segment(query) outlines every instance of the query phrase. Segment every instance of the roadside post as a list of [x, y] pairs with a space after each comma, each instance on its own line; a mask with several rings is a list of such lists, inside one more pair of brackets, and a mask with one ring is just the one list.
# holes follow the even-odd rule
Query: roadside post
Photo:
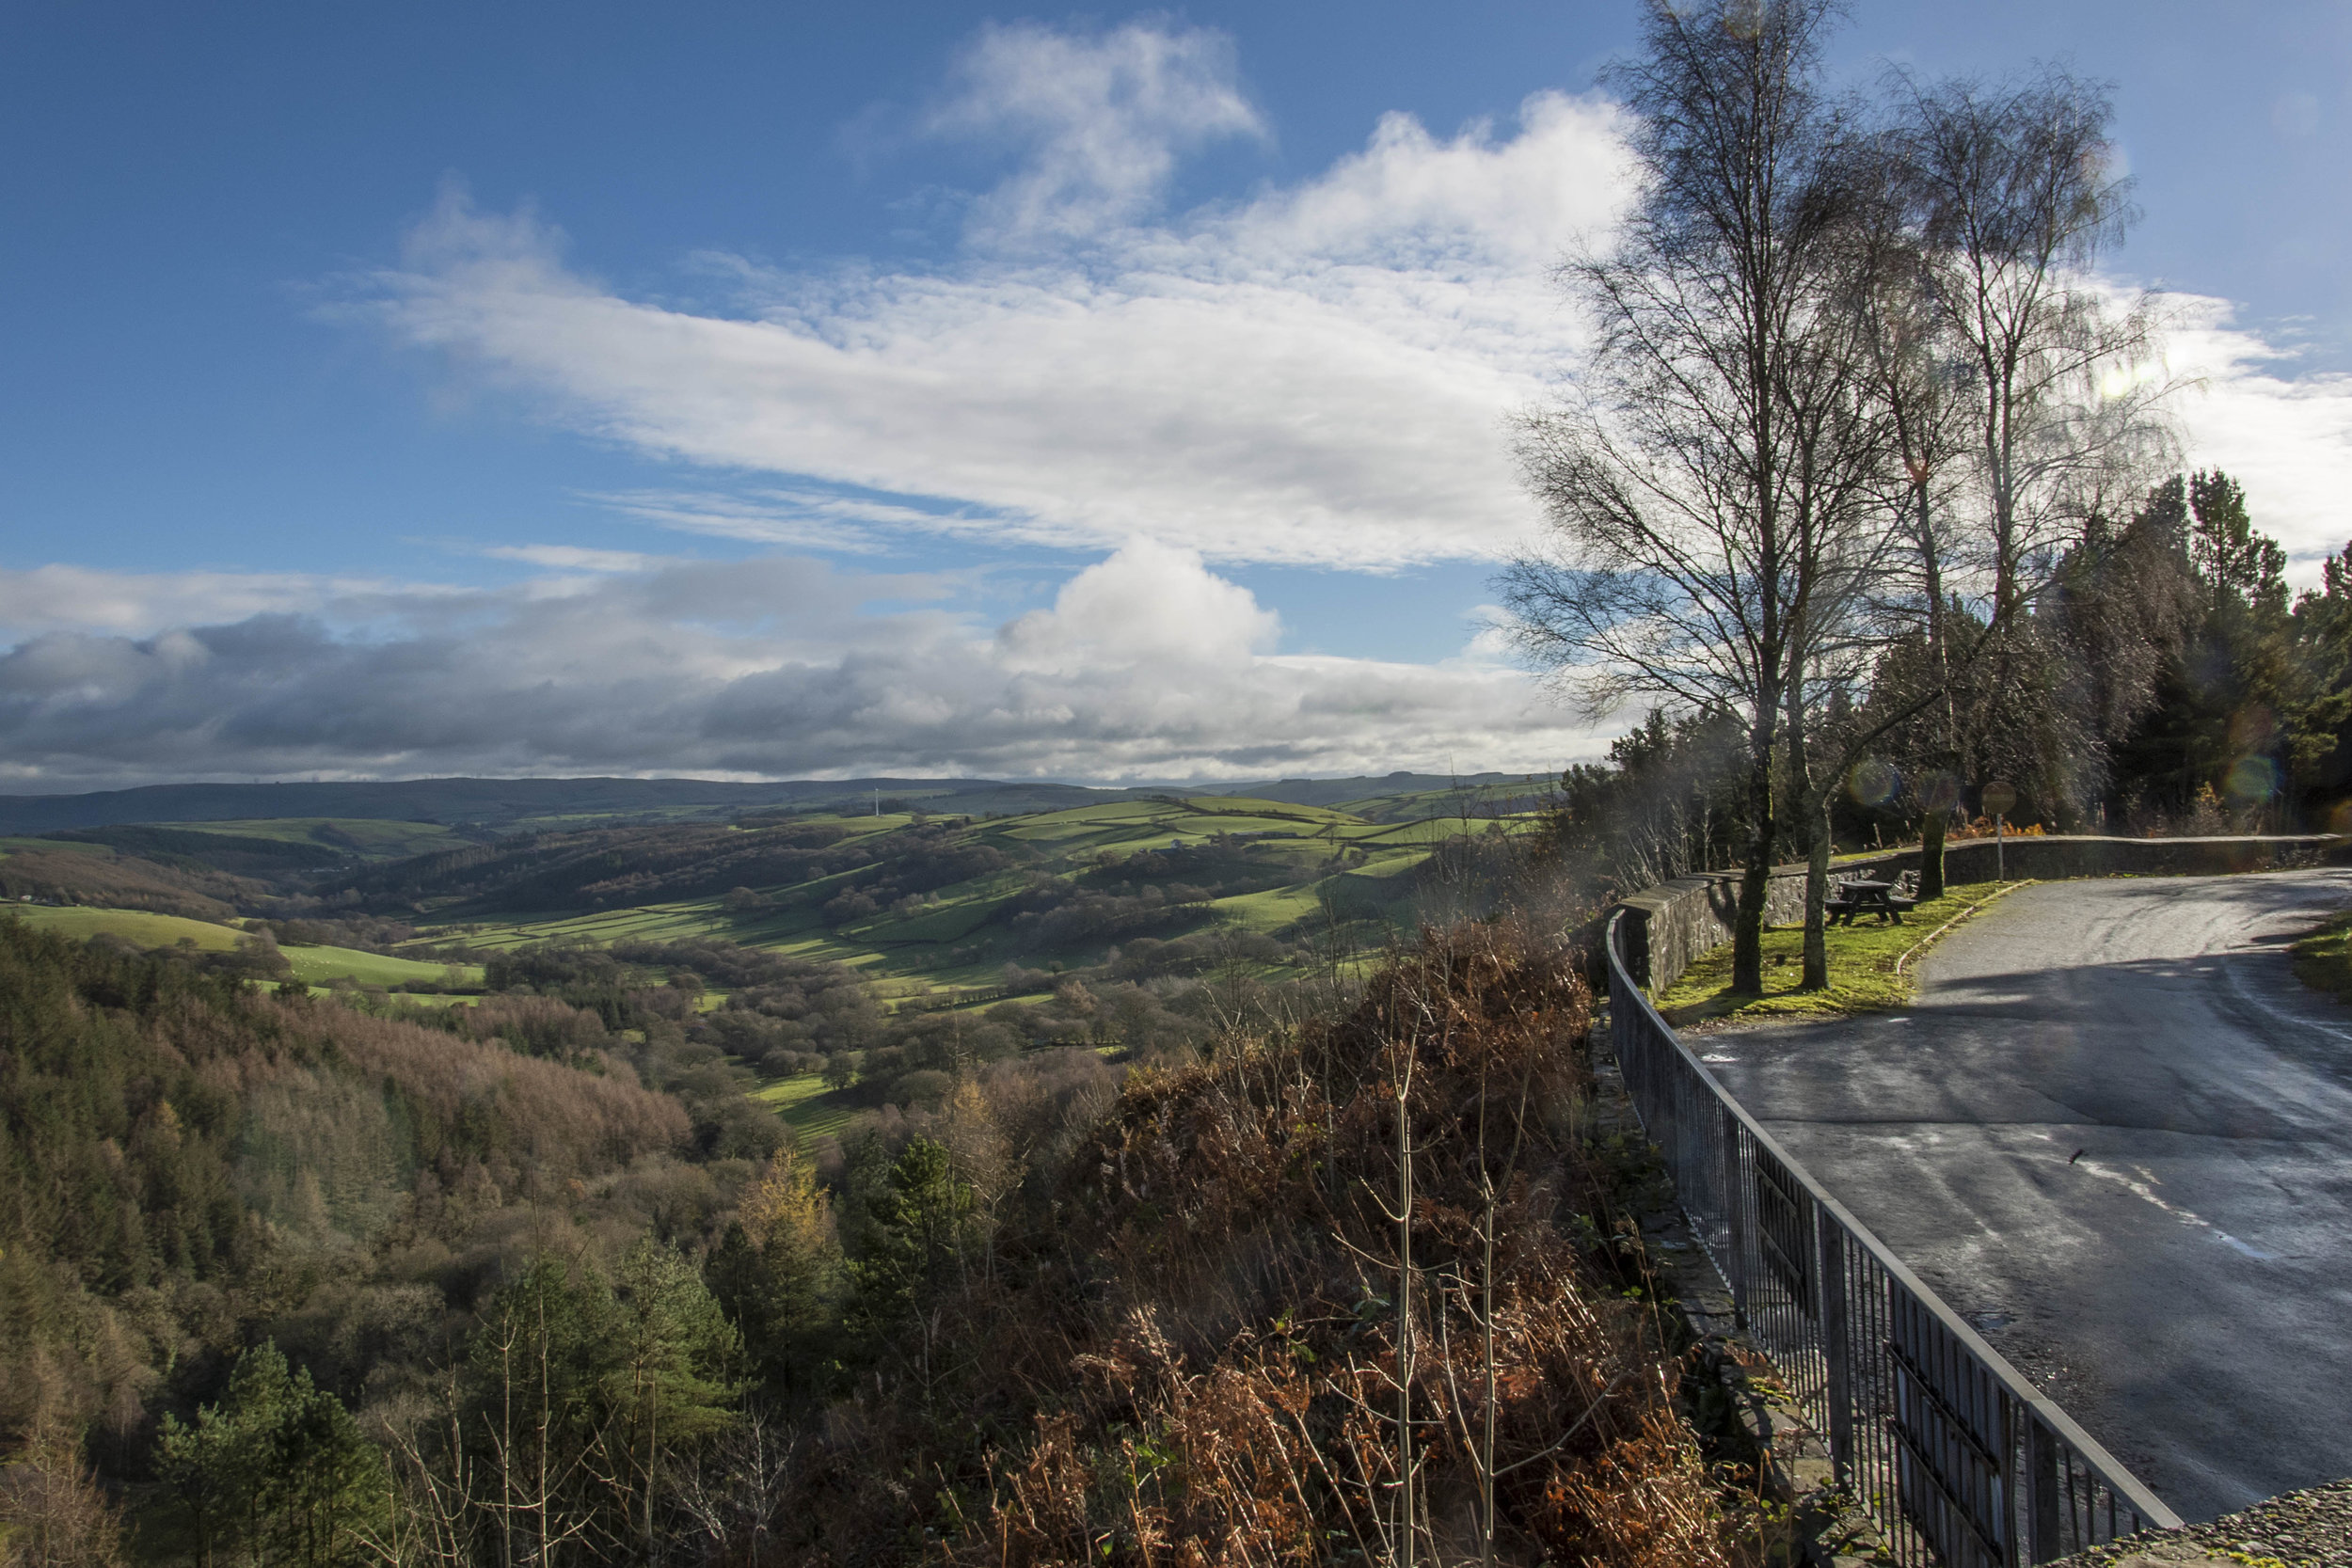
[[1982, 807], [1994, 815], [1996, 827], [1996, 880], [2005, 881], [2005, 814], [2015, 807], [2017, 797], [2014, 786], [2006, 781], [1994, 780], [1985, 785], [1982, 794]]

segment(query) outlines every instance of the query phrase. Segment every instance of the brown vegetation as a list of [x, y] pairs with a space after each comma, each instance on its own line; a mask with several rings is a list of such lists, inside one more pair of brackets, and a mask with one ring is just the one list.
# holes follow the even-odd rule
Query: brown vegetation
[[[1311, 1561], [1351, 1555], [1402, 1561], [1400, 1466], [1410, 1465], [1414, 1550], [1455, 1560], [1481, 1555], [1490, 1516], [1499, 1560], [1700, 1565], [1725, 1560], [1726, 1520], [1695, 1444], [1672, 1413], [1673, 1365], [1647, 1322], [1593, 1272], [1575, 1239], [1597, 1190], [1584, 1163], [1590, 1085], [1581, 1052], [1590, 995], [1564, 958], [1507, 927], [1472, 926], [1425, 940], [1395, 962], [1353, 1012], [1276, 1039], [1235, 1039], [1198, 1067], [1138, 1074], [1053, 1188], [934, 1304], [921, 1338], [868, 1392], [832, 1412], [772, 1521], [775, 1560], [851, 1561], [920, 1524], [958, 1563]], [[1414, 1174], [1412, 1310], [1398, 1315], [1399, 1106]], [[1412, 1443], [1397, 1443], [1399, 1384], [1408, 1386]]]
[[149, 860], [115, 856], [102, 851], [62, 848], [34, 850], [17, 849], [0, 859], [0, 896], [140, 910], [215, 922], [234, 919], [239, 902], [253, 902], [263, 891], [257, 885], [213, 870], [169, 866]]

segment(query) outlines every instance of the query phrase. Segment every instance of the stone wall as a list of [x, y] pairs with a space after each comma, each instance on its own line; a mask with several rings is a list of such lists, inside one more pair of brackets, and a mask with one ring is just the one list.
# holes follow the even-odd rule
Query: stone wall
[[[2009, 879], [2050, 879], [2123, 875], [2158, 876], [2228, 874], [2266, 869], [2314, 857], [2347, 841], [2325, 835], [2153, 839], [2052, 835], [2008, 838], [1998, 848], [1993, 840], [1971, 840], [1947, 845], [1945, 862], [1947, 885], [1996, 880], [1996, 860], [2004, 861]], [[1679, 878], [1629, 895], [1619, 902], [1627, 913], [1623, 950], [1630, 975], [1656, 993], [1671, 986], [1698, 956], [1731, 939], [1740, 879], [1738, 872], [1716, 872]], [[1768, 885], [1766, 924], [1793, 926], [1803, 919], [1805, 868], [1798, 864], [1773, 868]], [[1914, 848], [1840, 862], [1832, 869], [1835, 878], [1876, 873], [1887, 879], [1919, 865], [1919, 851]]]

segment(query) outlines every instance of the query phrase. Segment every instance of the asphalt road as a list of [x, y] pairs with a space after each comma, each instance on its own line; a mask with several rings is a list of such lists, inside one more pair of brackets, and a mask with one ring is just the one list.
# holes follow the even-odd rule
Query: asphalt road
[[1836, 1023], [1712, 1033], [1691, 1041], [1734, 1093], [1867, 1226], [2168, 1503], [2192, 1521], [2241, 1509], [2276, 1493], [2352, 1476], [2352, 1010], [2301, 988], [2280, 948], [2324, 914], [2352, 905], [2352, 870], [2321, 870], [2225, 878], [2091, 880], [2027, 886], [1953, 931], [1919, 963], [1919, 994], [1910, 1011]]

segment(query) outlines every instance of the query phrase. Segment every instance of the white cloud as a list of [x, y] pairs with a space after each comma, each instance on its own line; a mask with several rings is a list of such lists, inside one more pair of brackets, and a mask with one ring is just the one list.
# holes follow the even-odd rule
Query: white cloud
[[653, 557], [634, 552], [602, 550], [558, 545], [488, 546], [479, 552], [486, 557], [564, 570], [605, 574], [642, 571], [655, 562]]
[[1078, 673], [1089, 669], [1248, 665], [1253, 656], [1272, 651], [1279, 633], [1279, 616], [1261, 608], [1248, 591], [1208, 572], [1195, 551], [1140, 540], [1074, 576], [1061, 589], [1052, 609], [1025, 615], [1002, 628], [997, 639], [1000, 657], [1009, 668], [1026, 672]]
[[754, 543], [869, 554], [882, 547], [875, 534], [883, 531], [951, 532], [958, 522], [954, 515], [871, 499], [788, 489], [759, 489], [739, 494], [643, 490], [589, 495], [585, 498], [642, 521], [675, 531]]
[[985, 25], [954, 67], [954, 91], [926, 119], [925, 131], [935, 136], [1009, 143], [1024, 154], [1021, 168], [975, 205], [973, 231], [989, 243], [1016, 245], [1090, 234], [1108, 225], [1131, 220], [1157, 204], [1184, 151], [1233, 135], [1265, 140], [1268, 127], [1237, 86], [1234, 47], [1227, 35], [1201, 29], [1172, 30], [1135, 22], [1095, 38], [1025, 24]]
[[2256, 526], [2279, 540], [2290, 555], [2290, 581], [2315, 588], [2320, 560], [2352, 543], [2352, 373], [2291, 373], [2292, 360], [2256, 334], [2235, 325], [2233, 306], [2224, 300], [2180, 294], [2169, 349], [2169, 369], [2178, 375], [2202, 378], [2202, 385], [2180, 393], [2174, 408], [2189, 433], [2188, 459], [2194, 466], [2224, 468], [2243, 484]]
[[[1154, 224], [1136, 223], [1179, 151], [1207, 136], [1258, 129], [1221, 39], [1134, 26], [1089, 40], [1025, 26], [984, 33], [933, 129], [1025, 137], [1031, 161], [990, 200], [1061, 247], [1010, 260], [983, 251], [941, 272], [816, 277], [729, 263], [742, 292], [739, 315], [700, 314], [611, 293], [566, 268], [559, 236], [528, 214], [485, 216], [453, 198], [412, 236], [406, 267], [373, 280], [373, 311], [396, 335], [535, 398], [548, 416], [666, 459], [777, 477], [767, 490], [612, 498], [613, 504], [666, 528], [798, 547], [869, 550], [891, 532], [1100, 551], [1155, 538], [1219, 561], [1308, 563], [1359, 570], [1506, 555], [1534, 526], [1504, 453], [1502, 415], [1543, 395], [1576, 361], [1580, 330], [1545, 275], [1572, 239], [1603, 234], [1628, 185], [1616, 110], [1602, 102], [1537, 95], [1505, 132], [1481, 125], [1440, 139], [1404, 115], [1385, 118], [1363, 149], [1301, 183]], [[2178, 294], [2172, 368], [2205, 381], [2177, 403], [2195, 459], [2236, 471], [2309, 581], [2312, 562], [2351, 532], [2352, 377], [2301, 374], [2217, 300]]]
[[[991, 627], [944, 604], [939, 578], [842, 572], [818, 562], [656, 562], [641, 572], [564, 579], [564, 591], [381, 592], [349, 601], [316, 584], [309, 599], [271, 581], [252, 588], [281, 607], [229, 624], [128, 625], [109, 605], [151, 594], [168, 578], [131, 579], [116, 596], [84, 595], [98, 622], [28, 636], [0, 659], [0, 776], [23, 790], [211, 776], [648, 773], [808, 777], [872, 772], [1119, 779], [1375, 773], [1474, 756], [1485, 767], [1548, 768], [1597, 749], [1520, 675], [1474, 657], [1431, 665], [1272, 655], [1276, 617], [1186, 550], [1139, 541], [1070, 578], [1051, 608]], [[0, 596], [20, 594], [26, 574], [0, 572]]]
[[[1100, 551], [1145, 536], [1197, 548], [1211, 560], [1307, 562], [1360, 568], [1505, 552], [1531, 521], [1503, 451], [1502, 412], [1535, 396], [1571, 361], [1578, 332], [1543, 276], [1565, 245], [1609, 221], [1624, 184], [1614, 110], [1600, 103], [1539, 95], [1506, 136], [1481, 125], [1440, 140], [1403, 116], [1384, 120], [1365, 149], [1302, 185], [1158, 227], [1112, 229], [1051, 259], [970, 261], [940, 274], [883, 274], [855, 284], [738, 267], [747, 292], [741, 316], [700, 315], [612, 294], [565, 267], [559, 236], [527, 214], [485, 216], [453, 194], [411, 237], [404, 268], [373, 279], [373, 312], [399, 338], [533, 399], [548, 417], [664, 458], [781, 477], [787, 490], [845, 488], [905, 500], [887, 526]], [[843, 519], [781, 506], [755, 518], [707, 508], [673, 508], [672, 526], [734, 533]]]
[[333, 600], [352, 607], [354, 619], [365, 618], [362, 607], [387, 594], [417, 601], [457, 594], [463, 591], [316, 574], [197, 571], [143, 574], [113, 572], [70, 564], [55, 563], [22, 570], [0, 569], [0, 645], [56, 629], [99, 630], [141, 636], [173, 625], [236, 620], [259, 614], [304, 610]]

